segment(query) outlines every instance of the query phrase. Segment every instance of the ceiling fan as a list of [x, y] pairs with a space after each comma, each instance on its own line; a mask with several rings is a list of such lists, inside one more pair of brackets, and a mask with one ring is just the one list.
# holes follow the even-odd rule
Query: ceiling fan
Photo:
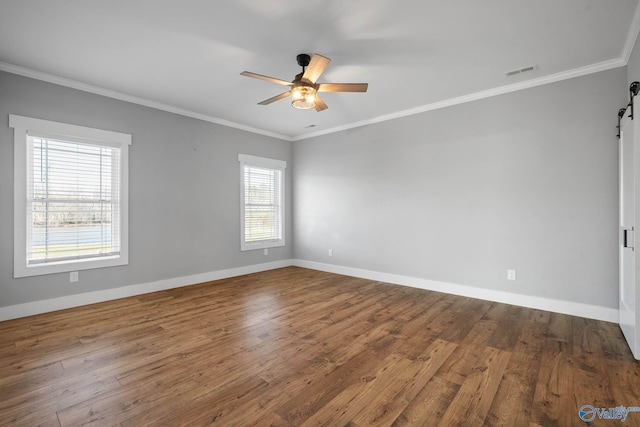
[[246, 71], [242, 72], [241, 75], [249, 77], [255, 78], [290, 87], [290, 90], [258, 103], [260, 105], [267, 105], [284, 98], [291, 96], [291, 103], [294, 108], [301, 109], [309, 109], [314, 108], [319, 112], [328, 108], [326, 104], [317, 93], [322, 92], [366, 92], [368, 87], [368, 83], [316, 83], [318, 79], [328, 65], [331, 60], [329, 58], [316, 54], [311, 57], [307, 54], [298, 54], [297, 61], [302, 68], [302, 72], [296, 76], [291, 82]]

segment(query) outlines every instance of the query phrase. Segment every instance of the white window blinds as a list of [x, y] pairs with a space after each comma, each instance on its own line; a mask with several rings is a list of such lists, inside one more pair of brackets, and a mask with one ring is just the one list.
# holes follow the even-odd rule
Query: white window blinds
[[27, 208], [30, 219], [27, 224], [27, 265], [55, 261], [117, 255], [120, 251], [120, 190], [120, 148], [29, 135], [28, 140], [28, 174], [27, 178], [28, 192]]
[[281, 238], [281, 229], [279, 219], [281, 215], [281, 199], [280, 190], [281, 170], [267, 169], [246, 165], [244, 170], [245, 188], [245, 242], [253, 242], [271, 240], [277, 240]]
[[286, 163], [281, 161], [250, 156], [240, 155], [241, 169], [242, 210], [241, 227], [242, 232], [241, 249], [246, 250], [272, 247], [284, 245], [284, 170]]

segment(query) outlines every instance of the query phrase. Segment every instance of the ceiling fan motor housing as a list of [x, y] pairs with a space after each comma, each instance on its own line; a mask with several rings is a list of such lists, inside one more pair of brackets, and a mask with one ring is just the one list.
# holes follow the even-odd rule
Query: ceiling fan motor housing
[[301, 54], [297, 55], [297, 62], [301, 67], [305, 67], [309, 65], [311, 57], [307, 54]]

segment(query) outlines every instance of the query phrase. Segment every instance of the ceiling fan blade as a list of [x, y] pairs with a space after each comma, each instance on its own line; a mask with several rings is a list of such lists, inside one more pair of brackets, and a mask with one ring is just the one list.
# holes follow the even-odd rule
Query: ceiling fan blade
[[287, 97], [291, 95], [291, 91], [287, 91], [287, 92], [282, 93], [273, 97], [258, 103], [258, 105], [267, 105], [279, 100]]
[[242, 71], [241, 75], [248, 77], [250, 77], [263, 80], [274, 83], [286, 86], [291, 86], [292, 84], [293, 83], [289, 82], [279, 79], [254, 73], [246, 71]]
[[318, 85], [317, 92], [366, 92], [368, 88], [368, 83], [323, 83]]
[[317, 95], [316, 96], [316, 104], [315, 108], [317, 112], [319, 112], [328, 108], [327, 104]]
[[314, 54], [310, 61], [309, 65], [305, 69], [302, 79], [315, 84], [318, 79], [328, 65], [331, 59], [318, 54]]

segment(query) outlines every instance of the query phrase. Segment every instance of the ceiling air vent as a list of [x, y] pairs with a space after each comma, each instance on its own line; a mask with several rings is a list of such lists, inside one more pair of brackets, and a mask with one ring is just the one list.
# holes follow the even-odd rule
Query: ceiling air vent
[[537, 64], [536, 64], [522, 68], [509, 71], [504, 74], [507, 76], [511, 76], [531, 71], [537, 69]]

